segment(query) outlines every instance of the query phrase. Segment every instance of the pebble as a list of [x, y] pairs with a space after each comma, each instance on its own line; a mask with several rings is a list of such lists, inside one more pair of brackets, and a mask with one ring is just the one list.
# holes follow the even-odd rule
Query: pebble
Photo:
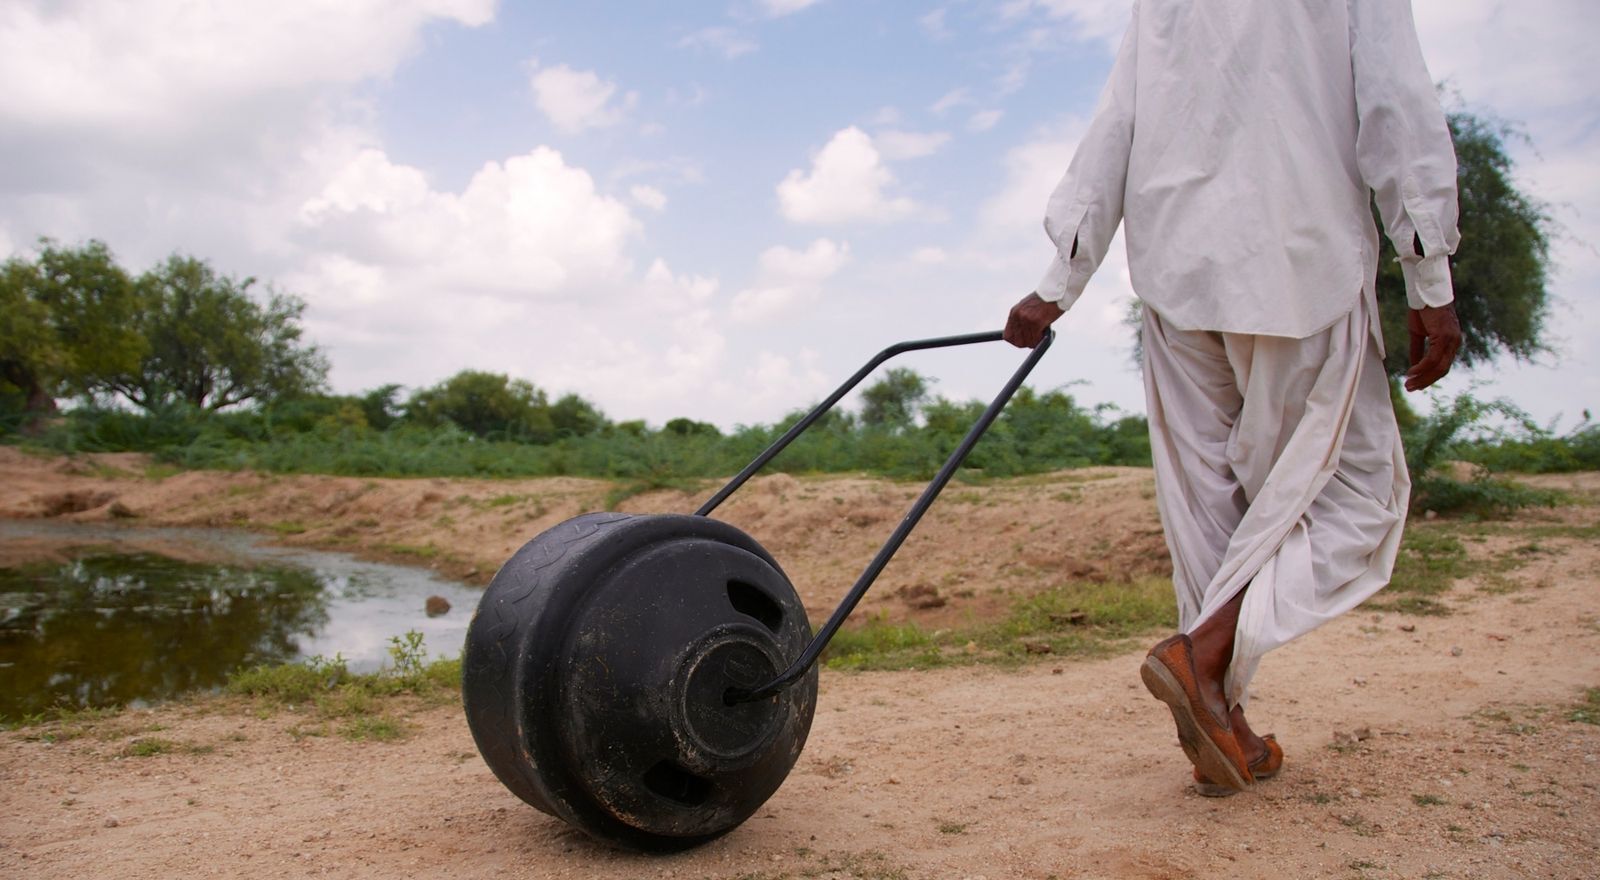
[[1451, 646], [1450, 652], [1453, 657], [1459, 657], [1463, 655], [1463, 649], [1459, 646]]
[[114, 816], [109, 816], [104, 821], [104, 827], [113, 828], [120, 826], [120, 820]]

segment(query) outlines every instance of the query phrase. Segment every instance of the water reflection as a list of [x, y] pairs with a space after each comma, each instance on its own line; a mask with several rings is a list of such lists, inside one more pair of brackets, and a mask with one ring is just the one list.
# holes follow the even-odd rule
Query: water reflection
[[[342, 655], [357, 672], [376, 669], [386, 661], [389, 638], [413, 629], [423, 633], [430, 658], [456, 655], [480, 591], [415, 568], [364, 562], [345, 555], [265, 546], [259, 537], [237, 532], [194, 529], [135, 529], [0, 520], [0, 546], [40, 543], [93, 547], [69, 562], [0, 568], [0, 718], [16, 718], [55, 706], [104, 706], [156, 700], [221, 686], [232, 671], [259, 663], [281, 662], [314, 655]], [[147, 551], [150, 546], [203, 548], [205, 558], [228, 558], [229, 564], [190, 563]], [[454, 609], [443, 617], [427, 618], [423, 599], [436, 594], [446, 598]]]
[[88, 556], [63, 565], [36, 565], [0, 570], [0, 716], [17, 717], [56, 705], [99, 706], [162, 698], [220, 686], [233, 669], [264, 662], [281, 662], [298, 655], [298, 637], [309, 635], [327, 623], [326, 579], [307, 569], [287, 567], [246, 568], [181, 562], [150, 554]]

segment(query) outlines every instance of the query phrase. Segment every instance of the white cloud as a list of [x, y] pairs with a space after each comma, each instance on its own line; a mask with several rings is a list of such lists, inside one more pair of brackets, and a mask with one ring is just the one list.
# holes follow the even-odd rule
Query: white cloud
[[982, 204], [979, 213], [980, 231], [992, 241], [1020, 241], [1029, 246], [1029, 252], [1043, 255], [1038, 258], [1042, 267], [1048, 259], [1050, 247], [1042, 226], [1044, 211], [1049, 196], [1064, 173], [1087, 125], [1087, 118], [1072, 118], [1055, 127], [1039, 131], [1033, 139], [1008, 151], [1004, 159], [1005, 181], [1001, 189]]
[[604, 80], [592, 71], [579, 71], [562, 63], [554, 66], [536, 69], [530, 81], [538, 107], [561, 132], [575, 134], [589, 128], [609, 126], [618, 123], [637, 101], [637, 94], [630, 92], [614, 103], [618, 88], [614, 82]]
[[887, 221], [907, 216], [917, 207], [910, 199], [890, 196], [884, 192], [896, 182], [870, 137], [858, 128], [852, 127], [840, 131], [814, 156], [809, 171], [795, 169], [776, 188], [783, 215], [795, 223], [820, 224], [865, 221]]
[[929, 37], [935, 40], [945, 40], [951, 36], [951, 32], [947, 25], [945, 19], [948, 10], [942, 7], [920, 16], [917, 20], [919, 25]]
[[940, 265], [949, 262], [949, 254], [941, 248], [930, 246], [925, 246], [913, 251], [909, 259], [915, 263], [925, 265]]
[[809, 349], [802, 349], [799, 355], [799, 365], [787, 357], [764, 351], [758, 353], [754, 364], [747, 372], [741, 383], [741, 396], [758, 405], [776, 404], [790, 408], [814, 396], [820, 396], [822, 390], [831, 387], [830, 377], [819, 369], [819, 353]]
[[642, 184], [631, 186], [629, 193], [632, 199], [638, 204], [650, 210], [659, 212], [665, 209], [668, 201], [667, 196], [658, 188]]
[[934, 154], [951, 140], [947, 132], [915, 132], [896, 130], [888, 130], [877, 133], [873, 139], [883, 157], [891, 161], [926, 157]]
[[1100, 41], [1115, 48], [1128, 26], [1132, 4], [1127, 0], [1010, 0], [1001, 7], [1002, 19], [1015, 20], [1039, 13], [1050, 19], [1063, 21], [1068, 24], [1073, 35], [1079, 39]]
[[198, 3], [191, 0], [148, 0], [135, 4], [106, 0], [69, 3], [10, 0], [0, 18], [0, 94], [0, 121], [23, 128], [108, 127], [158, 134], [180, 142], [189, 131], [215, 125], [217, 113], [231, 118], [240, 101], [254, 101], [268, 95], [297, 94], [331, 83], [350, 84], [388, 75], [416, 48], [422, 26], [437, 19], [475, 27], [492, 19], [494, 0], [281, 0], [271, 3]]
[[807, 290], [789, 284], [748, 288], [737, 293], [730, 304], [729, 317], [738, 323], [758, 323], [767, 321], [788, 311], [807, 297]]
[[393, 163], [383, 152], [370, 148], [358, 152], [301, 211], [302, 233], [324, 255], [334, 254], [386, 270], [397, 291], [418, 285], [507, 296], [556, 293], [590, 282], [619, 279], [629, 266], [624, 246], [638, 230], [638, 224], [623, 204], [597, 193], [587, 172], [568, 166], [558, 152], [542, 146], [525, 155], [483, 165], [460, 194], [433, 191], [421, 170]]
[[941, 116], [953, 108], [974, 103], [967, 88], [957, 88], [946, 93], [937, 100], [929, 107], [930, 111]]
[[764, 251], [759, 258], [758, 265], [764, 278], [798, 282], [818, 283], [836, 274], [848, 260], [850, 249], [848, 243], [836, 242], [825, 238], [814, 241], [805, 251], [798, 251], [782, 246], [775, 246]]
[[691, 33], [679, 40], [678, 47], [718, 53], [731, 60], [758, 50], [759, 46], [756, 42], [733, 28], [722, 26], [714, 26], [705, 28]]
[[804, 10], [817, 4], [821, 0], [759, 0], [758, 5], [767, 16], [775, 18], [790, 15]]
[[967, 127], [969, 131], [977, 133], [988, 131], [995, 127], [1003, 116], [1003, 111], [995, 109], [976, 112], [968, 120]]
[[819, 238], [802, 252], [781, 246], [769, 248], [760, 255], [758, 262], [759, 283], [736, 294], [730, 305], [729, 315], [734, 321], [742, 323], [758, 323], [768, 321], [820, 297], [822, 283], [837, 273], [849, 259], [849, 245]]

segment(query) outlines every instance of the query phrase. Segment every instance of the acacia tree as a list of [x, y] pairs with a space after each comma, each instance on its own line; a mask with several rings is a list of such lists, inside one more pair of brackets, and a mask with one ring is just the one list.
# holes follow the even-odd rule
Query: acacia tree
[[199, 408], [217, 410], [249, 401], [266, 402], [318, 392], [324, 388], [328, 364], [321, 352], [305, 340], [299, 323], [305, 303], [293, 296], [270, 292], [263, 303], [249, 295], [255, 279], [238, 280], [218, 273], [203, 260], [175, 255], [137, 280], [138, 299], [142, 308], [138, 326], [147, 347], [135, 369], [100, 378], [97, 388], [119, 394], [144, 409], [155, 409], [175, 401]]
[[434, 386], [415, 392], [406, 404], [406, 418], [419, 424], [432, 426], [450, 423], [478, 436], [546, 443], [554, 439], [557, 432], [546, 393], [524, 380], [511, 378], [507, 375], [474, 370], [464, 370]]
[[44, 239], [35, 259], [12, 258], [0, 267], [0, 389], [22, 397], [24, 411], [37, 414], [55, 411], [55, 398], [95, 390], [105, 379], [136, 368], [147, 347], [136, 326], [141, 304], [133, 282], [102, 242], [93, 241], [76, 248], [61, 248]]

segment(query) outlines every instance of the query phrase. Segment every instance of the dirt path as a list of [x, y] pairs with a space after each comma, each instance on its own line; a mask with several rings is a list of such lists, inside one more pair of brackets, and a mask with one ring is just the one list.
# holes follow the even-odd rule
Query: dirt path
[[[1283, 741], [1289, 758], [1281, 778], [1221, 802], [1195, 797], [1166, 712], [1137, 683], [1138, 650], [1103, 660], [1035, 665], [1016, 671], [977, 668], [856, 675], [824, 671], [817, 721], [793, 776], [758, 815], [726, 838], [682, 856], [648, 858], [614, 853], [521, 803], [498, 784], [479, 760], [457, 706], [413, 710], [411, 737], [391, 744], [293, 735], [305, 718], [288, 710], [261, 717], [216, 699], [122, 714], [76, 740], [50, 743], [42, 727], [0, 734], [0, 877], [270, 877], [871, 878], [1439, 877], [1593, 877], [1600, 862], [1600, 726], [1569, 720], [1588, 688], [1600, 687], [1600, 551], [1587, 536], [1600, 521], [1593, 474], [1550, 481], [1574, 488], [1588, 503], [1533, 514], [1468, 541], [1477, 571], [1446, 596], [1450, 617], [1415, 617], [1360, 610], [1268, 657], [1257, 681], [1251, 719]], [[1005, 493], [1065, 493], [1064, 477], [965, 501], [975, 515], [1029, 518]], [[131, 742], [154, 731], [178, 747], [153, 757], [124, 756]], [[1009, 544], [941, 551], [979, 561], [1016, 555]], [[1107, 479], [1125, 481], [1118, 504], [1141, 506], [1139, 473], [1116, 472]], [[107, 482], [159, 493], [173, 488], [135, 477]], [[484, 499], [516, 491], [483, 483]], [[1511, 569], [1489, 564], [1510, 554], [1522, 564]], [[863, 479], [863, 492], [898, 493]], [[145, 519], [168, 516], [147, 502]], [[0, 504], [20, 505], [9, 487]]]

